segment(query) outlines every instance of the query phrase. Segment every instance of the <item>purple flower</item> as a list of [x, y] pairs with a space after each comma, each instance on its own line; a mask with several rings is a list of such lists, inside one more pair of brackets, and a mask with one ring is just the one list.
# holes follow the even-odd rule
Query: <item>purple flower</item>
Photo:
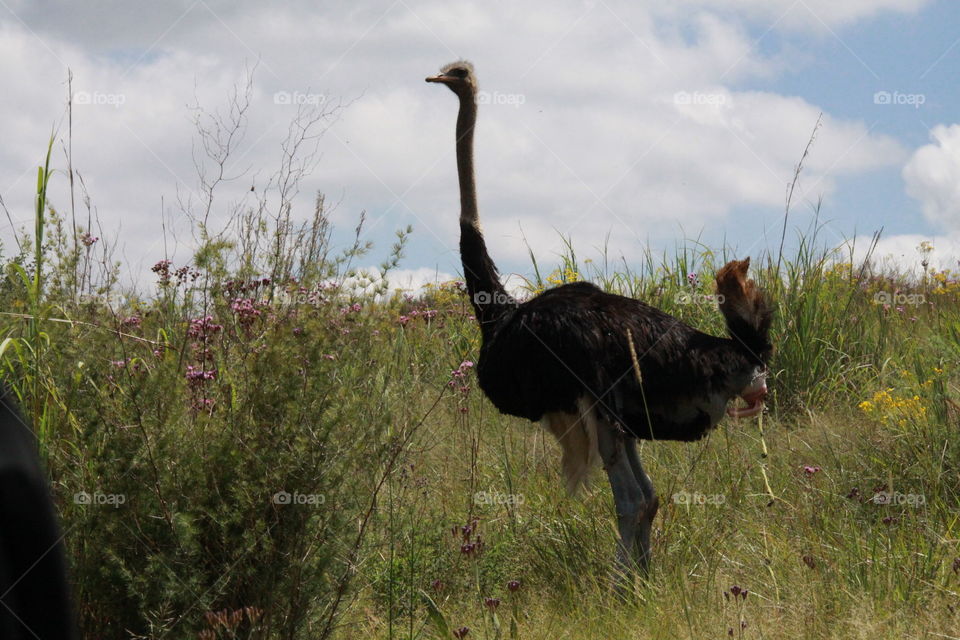
[[187, 331], [187, 335], [192, 338], [202, 339], [206, 339], [212, 334], [216, 333], [222, 330], [223, 326], [214, 322], [214, 319], [210, 314], [201, 318], [195, 318], [190, 320], [190, 325]]
[[193, 365], [188, 365], [185, 376], [188, 381], [193, 384], [201, 384], [207, 381], [216, 379], [217, 374], [216, 370], [204, 370], [201, 368], [194, 367]]

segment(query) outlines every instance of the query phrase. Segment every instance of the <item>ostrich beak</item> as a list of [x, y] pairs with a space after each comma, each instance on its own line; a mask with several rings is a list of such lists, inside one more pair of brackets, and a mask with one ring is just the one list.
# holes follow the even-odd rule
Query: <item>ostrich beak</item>
[[425, 81], [429, 83], [447, 83], [449, 79], [446, 75], [441, 74], [427, 77]]
[[741, 392], [740, 396], [748, 405], [744, 407], [730, 407], [726, 410], [728, 415], [735, 418], [748, 417], [754, 416], [762, 411], [764, 407], [764, 399], [768, 392], [764, 376], [759, 378], [745, 390]]

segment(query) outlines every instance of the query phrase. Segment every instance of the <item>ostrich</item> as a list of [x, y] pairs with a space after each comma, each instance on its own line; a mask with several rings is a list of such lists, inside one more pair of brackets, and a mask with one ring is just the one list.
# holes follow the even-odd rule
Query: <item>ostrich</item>
[[39, 461], [32, 427], [25, 422], [14, 404], [13, 395], [0, 384], [0, 638], [11, 640], [33, 638], [45, 640], [68, 640], [76, 637], [65, 567], [63, 538], [56, 520], [48, 482]]
[[479, 386], [500, 412], [542, 423], [556, 438], [562, 450], [562, 469], [569, 492], [575, 492], [595, 462], [602, 462], [613, 492], [619, 536], [616, 560], [623, 574], [637, 568], [645, 572], [649, 567], [651, 523], [658, 509], [658, 496], [638, 457], [636, 439], [697, 441], [719, 422], [729, 401], [741, 396], [748, 405], [726, 409], [729, 415], [740, 418], [761, 412], [766, 392], [766, 363], [773, 350], [768, 335], [772, 315], [763, 294], [746, 275], [750, 260], [731, 261], [716, 273], [718, 299], [730, 338], [710, 336], [641, 301], [605, 292], [585, 281], [562, 285], [519, 304], [506, 291], [488, 251], [479, 224], [473, 161], [477, 85], [472, 64], [458, 60], [425, 81], [445, 85], [460, 98], [456, 130], [456, 151], [460, 196], [460, 251], [465, 282], [483, 337], [476, 369]]

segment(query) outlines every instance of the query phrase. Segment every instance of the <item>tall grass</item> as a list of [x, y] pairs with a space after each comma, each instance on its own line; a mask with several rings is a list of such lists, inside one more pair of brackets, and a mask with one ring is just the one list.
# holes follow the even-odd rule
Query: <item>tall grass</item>
[[[601, 479], [577, 499], [562, 492], [556, 447], [537, 427], [497, 413], [476, 388], [471, 365], [480, 340], [462, 285], [439, 282], [419, 296], [393, 295], [383, 283], [373, 296], [348, 286], [367, 252], [360, 220], [354, 242], [334, 248], [322, 196], [302, 226], [258, 206], [240, 212], [230, 233], [215, 234], [205, 227], [194, 259], [176, 265], [157, 255], [152, 289], [122, 294], [105, 258], [96, 283], [89, 266], [77, 267], [90, 253], [90, 229], [64, 229], [44, 196], [51, 173], [49, 150], [39, 180], [32, 254], [11, 257], [0, 292], [5, 340], [0, 348], [7, 379], [33, 420], [64, 527], [80, 621], [87, 638], [430, 638], [756, 637], [761, 638], [950, 637], [959, 626], [960, 554], [957, 543], [960, 472], [957, 394], [960, 273], [928, 273], [921, 281], [859, 265], [822, 243], [816, 226], [800, 236], [793, 256], [754, 256], [754, 274], [776, 307], [771, 407], [761, 436], [754, 421], [727, 421], [702, 443], [647, 443], [641, 452], [663, 501], [654, 532], [654, 571], [625, 604], [609, 588], [614, 535], [611, 499]], [[713, 294], [713, 273], [731, 254], [692, 241], [658, 257], [648, 251], [637, 267], [568, 250], [554, 265], [534, 262], [531, 292], [574, 279], [589, 278], [609, 290], [640, 297], [707, 331], [724, 332]], [[401, 230], [391, 256], [378, 269], [384, 280], [401, 261], [409, 230]]]

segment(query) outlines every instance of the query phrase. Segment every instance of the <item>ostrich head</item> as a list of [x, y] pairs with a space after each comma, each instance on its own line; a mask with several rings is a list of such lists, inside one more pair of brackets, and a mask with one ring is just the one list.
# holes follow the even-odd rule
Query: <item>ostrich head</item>
[[730, 261], [718, 271], [716, 278], [720, 309], [726, 320], [729, 332], [749, 364], [734, 377], [735, 393], [747, 402], [747, 407], [728, 409], [730, 416], [743, 417], [754, 415], [762, 410], [764, 397], [767, 393], [767, 364], [772, 354], [773, 348], [769, 339], [772, 311], [766, 297], [753, 280], [746, 277], [750, 262], [748, 258], [741, 261]]
[[440, 73], [426, 78], [426, 82], [440, 83], [445, 85], [461, 98], [474, 95], [477, 90], [477, 84], [473, 66], [470, 62], [463, 60], [450, 63], [441, 68]]

